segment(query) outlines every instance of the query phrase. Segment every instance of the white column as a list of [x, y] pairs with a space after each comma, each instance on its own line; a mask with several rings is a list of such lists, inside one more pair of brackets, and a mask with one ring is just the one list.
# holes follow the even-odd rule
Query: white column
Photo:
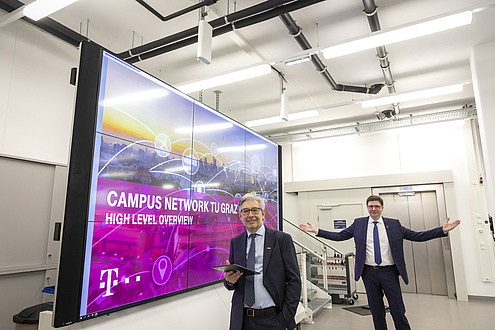
[[479, 123], [486, 178], [484, 178], [484, 184], [488, 191], [488, 207], [490, 215], [495, 216], [495, 131], [494, 127], [495, 123], [495, 43], [490, 43], [476, 46], [472, 49], [470, 61], [476, 105]]

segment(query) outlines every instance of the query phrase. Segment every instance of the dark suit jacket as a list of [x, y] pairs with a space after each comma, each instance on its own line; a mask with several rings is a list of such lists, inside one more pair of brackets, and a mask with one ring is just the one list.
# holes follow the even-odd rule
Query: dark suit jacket
[[[447, 236], [440, 227], [425, 231], [419, 232], [413, 231], [401, 225], [399, 220], [395, 219], [382, 217], [384, 222], [388, 238], [393, 259], [396, 266], [405, 283], [408, 284], [408, 278], [404, 256], [403, 247], [403, 239], [420, 242]], [[366, 257], [366, 245], [368, 221], [369, 217], [356, 218], [351, 226], [339, 232], [331, 232], [319, 229], [317, 236], [335, 241], [342, 241], [354, 237], [356, 250], [355, 261], [355, 279], [358, 280], [362, 274]]]
[[[280, 312], [277, 320], [288, 329], [292, 329], [296, 326], [294, 319], [295, 313], [300, 299], [301, 289], [301, 284], [300, 273], [293, 243], [291, 236], [286, 233], [266, 227], [264, 247], [263, 266], [263, 283]], [[244, 299], [244, 289], [245, 285], [244, 276], [241, 276], [237, 282], [233, 285], [228, 285], [224, 279], [225, 287], [230, 290], [235, 290], [232, 300], [230, 327], [231, 330], [240, 330], [242, 327]], [[245, 267], [246, 263], [246, 254], [247, 234], [245, 232], [231, 239], [229, 261], [231, 264], [235, 263]]]

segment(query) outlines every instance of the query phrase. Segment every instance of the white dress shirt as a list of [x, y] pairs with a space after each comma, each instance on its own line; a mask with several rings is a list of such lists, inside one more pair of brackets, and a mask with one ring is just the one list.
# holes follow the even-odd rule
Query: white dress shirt
[[[377, 224], [379, 236], [382, 262], [379, 266], [386, 266], [395, 264], [392, 256], [388, 238], [384, 222], [382, 217], [380, 217]], [[366, 256], [365, 263], [366, 265], [375, 266], [377, 265], [374, 259], [374, 251], [373, 230], [375, 225], [372, 218], [369, 216], [368, 223], [367, 231], [366, 250]]]
[[[263, 267], [264, 245], [266, 228], [263, 224], [256, 233], [255, 240], [255, 270], [261, 273], [254, 276], [255, 303], [251, 308], [259, 309], [263, 309], [269, 307], [275, 306], [275, 303], [266, 289], [263, 284]], [[246, 251], [246, 259], [251, 245], [251, 240], [249, 237], [250, 233], [251, 232], [247, 231], [248, 237]]]

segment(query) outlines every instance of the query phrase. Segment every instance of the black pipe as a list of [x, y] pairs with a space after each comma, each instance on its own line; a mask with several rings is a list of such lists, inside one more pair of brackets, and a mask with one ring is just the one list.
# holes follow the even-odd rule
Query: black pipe
[[[392, 94], [396, 93], [395, 84], [392, 74], [389, 60], [387, 51], [385, 46], [376, 46], [377, 55], [384, 78], [386, 84], [388, 88], [389, 93]], [[367, 17], [371, 32], [381, 31], [381, 28], [377, 12], [378, 8], [376, 5], [374, 0], [362, 0], [364, 8], [363, 12], [364, 12]], [[399, 113], [400, 110], [398, 105], [394, 107], [394, 115]]]
[[192, 5], [188, 7], [166, 16], [161, 15], [159, 12], [143, 0], [135, 0], [153, 14], [161, 20], [163, 21], [167, 21], [180, 16], [184, 14], [188, 13], [196, 9], [200, 8], [204, 6], [208, 6], [216, 3], [219, 0], [205, 0], [199, 3]]
[[[290, 34], [292, 35], [303, 50], [312, 49], [311, 45], [302, 32], [300, 28], [293, 19], [290, 14], [285, 14], [280, 16], [280, 18], [287, 28]], [[331, 88], [337, 90], [338, 86], [331, 75], [330, 75], [326, 69], [326, 67], [321, 60], [318, 55], [314, 54], [310, 56], [310, 57], [313, 64], [318, 72], [323, 76], [326, 81], [330, 84]]]
[[[355, 92], [367, 94], [376, 94], [383, 88], [384, 84], [375, 84], [369, 87], [370, 88], [359, 86], [353, 86], [338, 84], [335, 81], [328, 71], [326, 66], [317, 54], [310, 55], [310, 57], [313, 64], [318, 72], [320, 73], [330, 86], [333, 89], [338, 91]], [[280, 16], [280, 18], [287, 28], [288, 28], [289, 32], [295, 39], [303, 50], [312, 49], [311, 45], [302, 32], [301, 28], [298, 26], [290, 14], [287, 13]]]
[[[395, 89], [393, 85], [393, 79], [390, 70], [390, 63], [388, 59], [388, 53], [384, 45], [376, 47], [377, 55], [379, 59], [380, 63], [380, 67], [382, 68], [386, 84], [389, 86], [389, 93], [395, 93]], [[374, 0], [363, 0], [364, 12], [367, 16], [367, 17], [371, 32], [375, 32], [381, 30], [380, 22], [379, 22], [377, 10], [378, 8], [375, 4]]]
[[[215, 37], [229, 32], [235, 29], [238, 29], [259, 23], [291, 11], [297, 10], [325, 0], [303, 0], [301, 1], [295, 1], [258, 14], [220, 27], [213, 30], [213, 37]], [[196, 43], [198, 38], [196, 34], [194, 36], [175, 42], [129, 58], [124, 60], [129, 63], [134, 63], [160, 55], [192, 44]]]
[[[193, 27], [162, 38], [117, 54], [117, 58], [123, 59], [143, 53], [147, 52], [154, 49], [198, 34], [198, 26]], [[245, 9], [208, 22], [212, 27], [213, 29], [250, 16], [286, 3], [295, 1], [293, 0], [272, 0], [270, 1], [266, 1], [262, 3]]]

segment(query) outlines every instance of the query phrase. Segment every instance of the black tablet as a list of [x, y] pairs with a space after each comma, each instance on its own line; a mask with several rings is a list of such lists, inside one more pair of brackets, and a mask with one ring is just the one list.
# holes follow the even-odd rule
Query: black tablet
[[246, 268], [237, 264], [232, 264], [228, 265], [214, 266], [211, 268], [225, 272], [230, 271], [239, 271], [243, 273], [245, 275], [251, 275], [260, 274], [259, 272]]

